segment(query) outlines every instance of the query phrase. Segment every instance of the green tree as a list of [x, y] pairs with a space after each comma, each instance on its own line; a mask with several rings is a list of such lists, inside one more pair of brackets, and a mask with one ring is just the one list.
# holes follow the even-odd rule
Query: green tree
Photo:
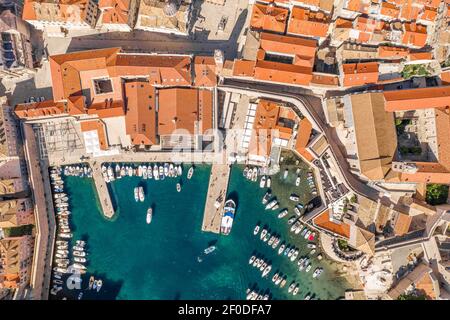
[[436, 184], [430, 184], [428, 185], [427, 186], [426, 197], [426, 201], [428, 204], [435, 205], [443, 204], [447, 202], [449, 187], [448, 185]]
[[399, 300], [426, 300], [426, 297], [424, 295], [406, 294], [402, 294], [396, 299]]

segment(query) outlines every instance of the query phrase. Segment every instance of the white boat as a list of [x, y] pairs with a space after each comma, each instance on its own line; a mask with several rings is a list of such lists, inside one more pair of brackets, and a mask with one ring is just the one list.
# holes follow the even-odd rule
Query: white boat
[[311, 249], [315, 249], [316, 247], [316, 245], [312, 243], [308, 243], [307, 246], [307, 248]]
[[265, 208], [265, 210], [273, 209], [278, 203], [277, 199], [274, 199], [268, 203]]
[[128, 175], [129, 177], [133, 176], [133, 169], [131, 165], [128, 169]]
[[181, 185], [182, 184], [178, 183], [177, 182], [176, 187], [177, 192], [181, 192]]
[[278, 279], [279, 276], [278, 273], [275, 273], [273, 277], [272, 278], [272, 282], [274, 282], [275, 283]]
[[[148, 177], [147, 168], [144, 164], [144, 166], [142, 166], [141, 173], [143, 179], [146, 180]], [[139, 172], [138, 173], [139, 175]]]
[[267, 177], [266, 183], [266, 187], [269, 188], [271, 187], [271, 178], [269, 177]]
[[231, 199], [230, 199], [225, 202], [224, 211], [224, 213], [222, 217], [221, 226], [221, 233], [225, 235], [227, 235], [230, 233], [233, 223], [235, 215], [236, 207], [236, 206], [235, 202]]
[[146, 216], [146, 223], [149, 224], [151, 223], [152, 219], [152, 208], [148, 208]]
[[288, 171], [289, 172], [287, 168], [286, 168], [283, 175], [283, 179], [286, 179], [288, 175]]
[[148, 164], [147, 171], [147, 175], [148, 179], [152, 179], [153, 177], [153, 171], [150, 164], [149, 166]]
[[81, 257], [85, 257], [86, 255], [87, 254], [83, 251], [73, 251], [73, 255], [76, 256]]
[[258, 258], [258, 261], [256, 265], [257, 268], [259, 268], [263, 265], [264, 261], [261, 257], [259, 260]]
[[288, 291], [288, 293], [290, 293], [295, 289], [296, 285], [294, 282], [289, 286]]
[[276, 238], [277, 237], [273, 236], [268, 240], [268, 245], [271, 246], [272, 245]]
[[172, 163], [169, 165], [169, 175], [170, 177], [174, 177], [177, 173], [174, 171], [174, 167]]
[[271, 270], [272, 268], [271, 264], [270, 266], [269, 264], [264, 270], [262, 274], [262, 276], [263, 278], [267, 276]]
[[286, 247], [286, 245], [284, 244], [282, 244], [279, 249], [278, 251], [278, 255], [281, 255], [285, 249]]
[[71, 266], [73, 266], [73, 268], [81, 270], [85, 270], [86, 268], [85, 266], [77, 263], [75, 263]]
[[73, 250], [78, 251], [84, 251], [84, 248], [81, 246], [73, 246]]
[[100, 279], [96, 281], [96, 288], [97, 292], [99, 292], [101, 288], [103, 283], [101, 279]]
[[259, 225], [256, 225], [254, 229], [254, 234], [255, 236], [259, 233], [260, 227]]
[[255, 262], [256, 256], [254, 255], [250, 257], [252, 258], [249, 259], [249, 263], [250, 265], [253, 264], [254, 260]]
[[276, 239], [272, 245], [272, 248], [275, 249], [276, 249], [276, 248], [280, 242], [280, 240], [281, 239], [277, 238]]
[[310, 263], [306, 268], [305, 271], [308, 272], [311, 270], [312, 266]]
[[249, 168], [246, 166], [243, 171], [243, 177], [247, 178], [247, 176]]
[[265, 229], [264, 228], [261, 232], [260, 237], [261, 240], [265, 237], [268, 231]]
[[270, 233], [267, 233], [263, 239], [264, 242], [267, 242], [269, 239], [271, 235]]
[[256, 168], [254, 168], [252, 174], [251, 181], [256, 182], [257, 180], [258, 173], [258, 169]]
[[296, 260], [298, 256], [299, 252], [299, 251], [297, 248], [293, 254], [290, 259], [292, 262]]
[[308, 239], [309, 235], [310, 237], [311, 232], [312, 231], [308, 230], [305, 235], [304, 238], [304, 239]]
[[143, 202], [145, 199], [145, 195], [144, 190], [142, 186], [141, 185], [138, 189], [139, 198], [140, 202]]
[[164, 170], [164, 168], [162, 164], [160, 167], [159, 165], [159, 177], [161, 180], [165, 179]]
[[138, 171], [137, 175], [138, 177], [142, 177], [143, 175], [143, 168], [140, 164], [138, 167]]
[[297, 285], [294, 290], [293, 293], [294, 296], [298, 294], [299, 288], [299, 286]]
[[192, 167], [190, 167], [188, 171], [187, 178], [187, 179], [191, 179], [193, 175], [194, 171], [194, 168]]
[[267, 266], [268, 265], [267, 262], [264, 261], [260, 267], [259, 268], [259, 269], [262, 273]]
[[169, 165], [168, 163], [164, 163], [163, 170], [164, 176], [166, 176], [166, 178], [169, 174]]
[[253, 267], [257, 267], [257, 266], [261, 259], [257, 258], [256, 258], [253, 263]]
[[290, 257], [291, 259], [291, 257], [295, 251], [295, 249], [293, 248], [291, 248], [287, 255], [289, 259]]
[[272, 196], [271, 192], [269, 191], [267, 191], [264, 196], [262, 200], [262, 204], [265, 205], [266, 205]]
[[89, 279], [89, 284], [88, 288], [90, 291], [93, 287], [95, 280], [94, 276], [91, 276]]
[[300, 184], [301, 179], [299, 175], [296, 179], [295, 185], [297, 186], [301, 185]]
[[155, 164], [154, 163], [153, 170], [153, 177], [156, 179], [154, 180], [159, 180], [159, 175], [158, 166]]
[[134, 189], [134, 197], [136, 202], [140, 201], [139, 200], [139, 189], [140, 188], [136, 187]]
[[[245, 177], [249, 180], [251, 180], [253, 174], [253, 170], [255, 170], [251, 168], [247, 171], [247, 176]], [[256, 168], [255, 169], [256, 171]]]
[[266, 184], [266, 177], [264, 176], [262, 176], [260, 182], [260, 188], [264, 188]]
[[80, 263], [84, 263], [86, 262], [86, 258], [82, 257], [74, 257], [74, 261]]
[[319, 267], [317, 268], [316, 268], [313, 274], [313, 278], [317, 278], [322, 274], [323, 270], [323, 268]]

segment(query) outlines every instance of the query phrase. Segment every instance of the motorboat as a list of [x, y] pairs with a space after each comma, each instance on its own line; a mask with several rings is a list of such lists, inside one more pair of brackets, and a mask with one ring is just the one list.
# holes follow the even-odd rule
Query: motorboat
[[290, 258], [290, 259], [292, 262], [296, 260], [298, 256], [299, 252], [299, 251], [300, 250], [296, 249]]
[[94, 276], [91, 276], [89, 279], [89, 284], [88, 289], [91, 290], [93, 286], [95, 280]]
[[221, 226], [221, 233], [225, 235], [228, 235], [231, 231], [235, 215], [236, 210], [236, 206], [235, 202], [231, 199], [230, 199], [225, 202], [224, 208], [224, 212], [222, 217]]
[[317, 267], [313, 273], [313, 277], [312, 275], [313, 278], [317, 278], [322, 274], [323, 270], [323, 268], [319, 267], [318, 268]]
[[290, 225], [294, 223], [297, 219], [297, 218], [298, 217], [294, 216], [290, 218], [289, 217], [288, 224]]
[[261, 259], [260, 258], [256, 258], [254, 262], [253, 263], [253, 267], [257, 267], [257, 266]]
[[145, 195], [144, 190], [142, 186], [141, 185], [138, 189], [138, 193], [140, 202], [143, 202], [145, 199]]
[[312, 231], [308, 230], [305, 235], [304, 238], [304, 239], [308, 239], [309, 235], [310, 237], [311, 232]]
[[279, 276], [278, 273], [275, 273], [273, 277], [272, 278], [272, 282], [274, 282], [275, 283], [278, 279]]
[[[141, 168], [141, 166], [139, 166], [141, 169], [141, 177], [145, 180], [149, 179], [148, 178], [148, 175], [147, 168], [144, 164]], [[138, 177], [139, 175], [139, 167], [138, 169]]]
[[249, 180], [251, 180], [253, 174], [253, 170], [255, 169], [250, 168], [247, 173], [247, 177], [245, 177]]
[[174, 171], [174, 167], [172, 163], [169, 164], [169, 169], [168, 176], [170, 177], [174, 177], [176, 173]]
[[96, 288], [97, 292], [99, 292], [103, 284], [103, 283], [101, 279], [100, 279], [96, 281]]
[[293, 248], [291, 248], [287, 255], [289, 259], [291, 257], [295, 251], [295, 249]]
[[315, 249], [316, 247], [316, 245], [312, 243], [308, 243], [307, 246], [307, 248], [311, 249]]
[[322, 260], [323, 258], [322, 254], [318, 254], [317, 257], [318, 260]]
[[256, 225], [254, 229], [254, 232], [253, 232], [255, 236], [259, 233], [260, 227], [259, 225]]
[[178, 165], [177, 168], [177, 172], [178, 176], [181, 176], [183, 172], [182, 166], [180, 165]]
[[154, 163], [153, 170], [153, 175], [155, 179], [155, 180], [159, 180], [158, 166], [155, 164]]
[[266, 210], [273, 209], [278, 203], [279, 202], [275, 199], [274, 199], [268, 203], [265, 208]]
[[287, 256], [291, 249], [290, 247], [286, 247], [286, 248], [283, 253], [283, 255]]
[[280, 288], [283, 288], [286, 284], [287, 282], [286, 277], [283, 277], [280, 284]]
[[152, 179], [153, 177], [153, 171], [151, 165], [149, 164], [147, 168], [147, 175], [148, 179]]
[[254, 260], [255, 262], [256, 256], [254, 255], [250, 257], [252, 258], [249, 259], [249, 263], [250, 265], [253, 264]]
[[282, 244], [279, 249], [278, 251], [278, 255], [281, 255], [284, 251], [286, 247], [286, 245], [284, 244]]
[[168, 163], [164, 163], [163, 170], [164, 176], [166, 176], [166, 178], [169, 174], [169, 165]]
[[261, 258], [259, 259], [258, 260], [258, 261], [256, 265], [257, 268], [260, 268], [264, 262], [265, 261]]
[[286, 168], [283, 174], [283, 179], [286, 179], [288, 175], [289, 172], [287, 168]]
[[177, 192], [181, 192], [181, 185], [182, 184], [178, 183], [177, 182], [176, 187]]
[[265, 194], [262, 200], [262, 204], [265, 205], [267, 204], [272, 196], [272, 194], [269, 189]]
[[246, 166], [243, 171], [243, 177], [245, 177], [246, 179], [248, 172], [249, 168]]
[[301, 179], [300, 176], [297, 176], [295, 183], [296, 186], [298, 187], [300, 184]]
[[188, 171], [187, 178], [187, 179], [191, 179], [193, 175], [194, 171], [194, 167], [190, 167]]
[[301, 224], [300, 222], [300, 224], [294, 232], [295, 234], [299, 234], [301, 231], [303, 226]]
[[264, 261], [263, 262], [260, 268], [259, 269], [262, 273], [266, 267], [267, 267], [268, 263]]
[[297, 285], [294, 290], [293, 293], [294, 296], [298, 294], [299, 290], [299, 286]]
[[160, 180], [164, 180], [165, 178], [164, 172], [164, 168], [163, 165], [160, 165], [159, 168], [159, 178]]
[[313, 255], [316, 253], [316, 249], [312, 249], [309, 254], [312, 256]]
[[303, 238], [308, 231], [308, 229], [306, 226], [301, 233], [301, 235]]
[[307, 273], [311, 270], [312, 266], [313, 265], [309, 264], [308, 265], [305, 270]]
[[266, 184], [266, 176], [262, 176], [260, 182], [260, 188], [264, 188]]
[[267, 242], [269, 239], [271, 235], [270, 233], [267, 233], [263, 239], [264, 242]]
[[152, 213], [152, 208], [150, 208], [152, 207], [148, 208], [146, 216], [146, 223], [149, 224], [150, 224], [152, 220], [152, 216], [153, 212]]
[[299, 196], [295, 194], [291, 194], [289, 198], [292, 202], [293, 201], [298, 202], [300, 200]]
[[268, 232], [265, 228], [261, 231], [260, 238], [261, 240], [264, 239], [264, 238]]
[[138, 167], [138, 171], [137, 176], [139, 177], [143, 177], [143, 166], [139, 165]]
[[309, 241], [314, 241], [315, 239], [315, 237], [316, 233], [314, 232], [312, 232], [308, 238]]
[[296, 286], [295, 282], [294, 282], [289, 286], [288, 291], [288, 293], [290, 293], [294, 290]]
[[139, 200], [139, 189], [140, 188], [136, 187], [134, 189], [134, 197], [136, 202], [140, 201]]
[[269, 188], [271, 187], [271, 178], [269, 177], [267, 177], [266, 182], [266, 187]]
[[271, 270], [272, 268], [271, 264], [270, 266], [269, 264], [264, 270], [262, 274], [262, 276], [263, 278], [267, 276]]
[[297, 216], [301, 216], [301, 209], [297, 204], [294, 208], [294, 211]]
[[258, 170], [259, 169], [255, 168], [254, 167], [251, 179], [252, 182], [256, 182], [257, 181], [258, 171]]
[[74, 257], [74, 261], [80, 263], [86, 263], [87, 259], [86, 261], [86, 258], [80, 257]]
[[276, 239], [272, 245], [272, 248], [275, 249], [276, 249], [276, 248], [280, 242], [280, 240], [281, 239], [277, 238]]
[[85, 257], [86, 255], [87, 254], [83, 251], [73, 251], [73, 255], [76, 256], [81, 257]]
[[204, 254], [207, 255], [211, 253], [216, 250], [216, 246], [212, 245], [210, 246], [204, 250]]
[[268, 240], [268, 243], [267, 243], [270, 247], [272, 245], [276, 238], [277, 237], [273, 236]]

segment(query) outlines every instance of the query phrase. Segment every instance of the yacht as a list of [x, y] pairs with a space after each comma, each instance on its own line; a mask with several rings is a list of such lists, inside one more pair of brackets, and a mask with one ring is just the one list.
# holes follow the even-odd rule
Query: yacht
[[273, 209], [278, 203], [277, 199], [274, 199], [268, 203], [265, 208], [266, 210]]
[[260, 227], [259, 225], [256, 225], [254, 229], [254, 232], [253, 232], [255, 236], [259, 233]]
[[280, 284], [280, 288], [283, 288], [286, 284], [287, 282], [286, 277], [283, 277], [283, 278]]
[[254, 255], [250, 257], [252, 258], [249, 259], [249, 263], [250, 265], [253, 264], [254, 260], [255, 262], [256, 256]]
[[193, 175], [194, 171], [194, 168], [192, 167], [190, 167], [188, 171], [187, 178], [187, 179], [191, 179]]
[[139, 200], [139, 189], [140, 188], [136, 187], [134, 189], [134, 197], [136, 202], [140, 201]]
[[243, 171], [243, 177], [245, 177], [246, 178], [248, 173], [249, 167], [248, 169], [247, 165]]
[[274, 235], [269, 239], [268, 244], [270, 247], [272, 245], [276, 238]]
[[262, 176], [260, 182], [260, 188], [264, 188], [266, 184], [266, 177], [264, 176]]
[[292, 202], [293, 201], [298, 202], [300, 200], [298, 195], [294, 194], [291, 194], [289, 198]]
[[230, 199], [225, 202], [224, 211], [224, 212], [221, 223], [221, 233], [225, 235], [227, 235], [230, 233], [233, 223], [235, 215], [236, 207], [236, 206], [235, 202], [231, 199]]
[[315, 249], [316, 247], [316, 245], [312, 243], [308, 243], [307, 246], [307, 248], [311, 249]]
[[300, 183], [301, 179], [300, 176], [297, 176], [295, 184], [297, 187], [301, 184]]
[[262, 274], [262, 276], [263, 278], [267, 276], [270, 271], [271, 271], [272, 267], [271, 265], [268, 265], [264, 270]]
[[313, 265], [309, 264], [308, 265], [305, 270], [307, 272], [309, 272], [311, 270], [312, 266]]
[[145, 199], [145, 195], [144, 190], [142, 186], [140, 186], [138, 190], [139, 198], [140, 202], [143, 202]]
[[267, 204], [272, 196], [271, 192], [270, 191], [269, 189], [265, 194], [262, 200], [262, 204], [265, 205]]
[[176, 173], [174, 171], [174, 167], [172, 163], [170, 163], [169, 166], [169, 177], [174, 177]]
[[284, 251], [286, 247], [286, 245], [284, 244], [282, 244], [279, 249], [278, 251], [278, 255], [281, 255]]
[[294, 289], [296, 286], [295, 282], [294, 282], [289, 286], [288, 291], [288, 293], [291, 293]]
[[83, 251], [73, 251], [73, 255], [76, 256], [81, 257], [85, 257], [86, 255], [87, 254]]
[[275, 273], [273, 277], [272, 278], [272, 282], [274, 282], [275, 283], [278, 279], [279, 276], [278, 273]]
[[312, 275], [313, 278], [317, 278], [322, 274], [323, 270], [323, 268], [319, 267], [318, 268], [317, 267], [313, 273], [313, 277]]
[[[142, 170], [141, 174], [143, 179], [146, 180], [148, 177], [147, 167], [144, 165], [143, 167], [142, 165]], [[139, 173], [138, 174], [139, 176]]]
[[153, 175], [155, 179], [155, 180], [159, 180], [158, 166], [155, 164], [154, 163], [153, 170]]
[[258, 258], [257, 257], [253, 263], [253, 267], [258, 267], [256, 266], [260, 263], [261, 259]]
[[270, 233], [267, 233], [265, 237], [263, 239], [264, 242], [267, 242], [269, 239], [271, 235]]
[[252, 182], [256, 182], [257, 181], [258, 171], [258, 170], [259, 169], [255, 168], [254, 167], [251, 179]]
[[164, 163], [163, 170], [164, 176], [166, 176], [166, 178], [169, 174], [169, 165], [168, 163]]
[[177, 182], [176, 187], [177, 192], [181, 192], [181, 185], [182, 184], [178, 183]]
[[74, 261], [80, 263], [84, 263], [86, 262], [86, 258], [80, 257], [74, 257]]
[[263, 262], [260, 268], [259, 269], [262, 273], [266, 267], [267, 267], [268, 263], [264, 261]]
[[276, 248], [280, 242], [280, 240], [281, 239], [277, 238], [276, 239], [272, 245], [272, 248], [275, 249], [276, 249]]
[[258, 260], [258, 261], [256, 265], [257, 268], [260, 268], [264, 262], [265, 261], [261, 258], [259, 259]]
[[164, 180], [165, 178], [164, 169], [163, 165], [160, 165], [159, 168], [159, 176], [160, 180]]
[[297, 218], [298, 217], [294, 216], [290, 218], [289, 217], [288, 224], [290, 225], [294, 223], [297, 219]]
[[298, 294], [299, 288], [299, 286], [297, 285], [294, 290], [293, 293], [294, 296]]
[[302, 232], [301, 231], [301, 235], [303, 238], [308, 231], [308, 229], [306, 226]]
[[139, 165], [138, 167], [138, 171], [137, 176], [139, 177], [143, 177], [143, 166]]
[[295, 250], [294, 248], [291, 248], [287, 255], [289, 259], [290, 258], [292, 258], [290, 257], [294, 254]]
[[296, 249], [290, 259], [292, 262], [295, 261], [298, 256], [299, 252], [299, 251], [300, 250]]
[[271, 178], [269, 177], [267, 177], [266, 183], [266, 187], [269, 188], [271, 187]]
[[268, 231], [265, 229], [264, 228], [261, 232], [260, 237], [261, 240], [265, 237]]
[[147, 175], [148, 179], [152, 179], [153, 177], [153, 171], [150, 164], [149, 164], [147, 168]]
[[306, 239], [310, 236], [311, 232], [312, 231], [308, 230], [305, 235], [304, 238], [305, 239]]
[[148, 208], [146, 216], [146, 223], [149, 224], [151, 223], [152, 219], [152, 208], [150, 208], [152, 207]]
[[179, 165], [177, 167], [177, 172], [178, 176], [181, 176], [183, 171], [182, 168], [182, 167], [183, 166]]
[[303, 227], [301, 224], [300, 224], [298, 228], [296, 229], [294, 233], [297, 234], [299, 234], [301, 231]]

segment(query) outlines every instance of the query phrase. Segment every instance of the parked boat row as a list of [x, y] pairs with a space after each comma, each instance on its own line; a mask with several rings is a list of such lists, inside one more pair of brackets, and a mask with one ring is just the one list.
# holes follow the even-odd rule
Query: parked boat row
[[268, 291], [266, 289], [265, 293], [264, 291], [255, 289], [247, 288], [246, 293], [246, 300], [269, 300], [270, 296]]
[[270, 272], [272, 268], [272, 264], [271, 266], [270, 262], [266, 261], [265, 260], [263, 257], [259, 258], [255, 255], [254, 255], [250, 257], [249, 262], [250, 265], [256, 268], [260, 271], [261, 271], [261, 275], [263, 278], [267, 276]]
[[91, 178], [92, 176], [92, 171], [91, 167], [85, 164], [81, 165], [72, 165], [64, 166], [63, 172], [65, 176], [69, 176], [86, 177]]
[[307, 177], [307, 183], [310, 189], [312, 194], [315, 196], [319, 193], [317, 193], [317, 188], [316, 188], [314, 180], [314, 176], [312, 172], [308, 172]]
[[94, 275], [93, 277], [92, 275], [89, 280], [88, 290], [96, 290], [98, 292], [100, 291], [103, 285], [103, 283], [102, 279], [95, 279]]
[[[166, 163], [140, 164], [121, 164], [118, 163], [114, 164], [103, 164], [101, 168], [103, 177], [107, 183], [122, 178], [136, 176], [141, 177], [145, 180], [149, 179], [162, 180], [166, 178], [172, 178], [181, 177], [183, 173], [183, 169], [181, 164]], [[188, 171], [187, 178], [191, 180], [194, 169], [192, 166]]]
[[251, 168], [247, 167], [246, 166], [243, 172], [243, 176], [249, 180], [253, 182], [256, 182], [258, 178], [258, 170], [260, 170], [256, 167]]

